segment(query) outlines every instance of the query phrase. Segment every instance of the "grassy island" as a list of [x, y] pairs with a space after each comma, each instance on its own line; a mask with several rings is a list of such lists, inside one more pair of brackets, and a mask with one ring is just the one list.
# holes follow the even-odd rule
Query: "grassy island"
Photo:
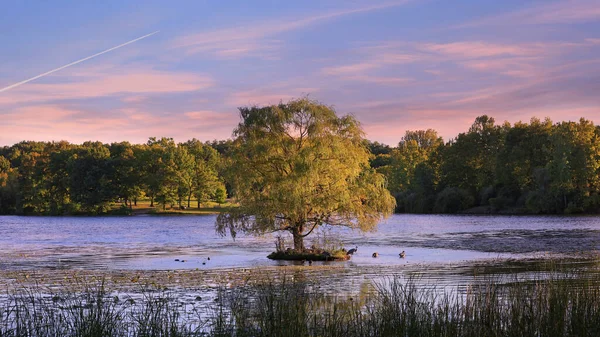
[[320, 249], [309, 249], [301, 251], [298, 251], [290, 248], [284, 251], [277, 251], [273, 252], [267, 256], [269, 259], [276, 260], [306, 261], [344, 261], [349, 260], [351, 256], [347, 254], [346, 250], [342, 249], [328, 251]]

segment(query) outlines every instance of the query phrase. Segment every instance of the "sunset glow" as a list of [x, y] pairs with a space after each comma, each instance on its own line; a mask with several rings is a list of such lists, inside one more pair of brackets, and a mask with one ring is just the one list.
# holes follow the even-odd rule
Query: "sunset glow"
[[554, 121], [588, 119], [600, 124], [600, 4], [597, 0], [499, 1], [400, 0], [396, 1], [209, 2], [181, 1], [170, 3], [159, 1], [136, 1], [107, 3], [39, 2], [35, 6], [14, 0], [3, 4], [0, 31], [11, 33], [0, 35], [0, 88], [4, 88], [156, 31], [160, 33], [0, 93], [1, 130], [0, 145], [10, 145], [23, 140], [83, 142], [87, 140], [144, 142], [150, 137], [172, 137], [177, 141], [227, 139], [239, 121], [237, 107], [268, 104], [306, 96], [334, 106], [339, 114], [355, 114], [370, 140], [396, 145], [406, 130], [435, 128], [446, 141], [467, 130], [477, 115], [487, 114], [500, 123], [549, 117]]

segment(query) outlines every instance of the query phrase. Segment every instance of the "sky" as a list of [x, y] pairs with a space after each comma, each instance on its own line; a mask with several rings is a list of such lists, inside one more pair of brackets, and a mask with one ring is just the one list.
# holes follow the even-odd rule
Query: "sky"
[[[554, 122], [586, 118], [600, 125], [600, 0], [520, 0], [274, 1], [164, 1], [142, 0], [118, 1], [65, 1], [1, 0], [0, 23], [0, 147], [26, 140], [83, 142], [88, 141], [145, 143], [149, 137], [171, 137], [177, 141], [227, 139], [240, 120], [237, 107], [272, 104], [306, 96], [334, 107], [338, 115], [353, 114], [361, 123], [368, 139], [396, 146], [406, 130], [435, 129], [446, 141], [467, 130], [477, 116], [487, 114], [500, 123], [550, 117]], [[1, 89], [154, 32], [160, 32], [135, 42], [2, 92]]]

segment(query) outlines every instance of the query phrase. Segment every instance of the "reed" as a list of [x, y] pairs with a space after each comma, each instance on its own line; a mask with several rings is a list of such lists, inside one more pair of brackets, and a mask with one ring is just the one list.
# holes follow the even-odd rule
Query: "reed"
[[506, 283], [492, 278], [477, 281], [465, 288], [443, 289], [425, 285], [420, 280], [391, 277], [360, 293], [354, 292], [336, 296], [320, 290], [309, 280], [282, 274], [276, 279], [249, 283], [245, 286], [218, 289], [210, 303], [194, 304], [185, 303], [176, 297], [176, 293], [142, 287], [135, 296], [120, 294], [107, 288], [102, 280], [76, 289], [49, 289], [42, 286], [29, 286], [7, 291], [0, 299], [0, 336], [239, 336], [434, 336], [600, 336], [600, 278], [595, 274], [566, 274], [562, 272], [552, 272], [535, 279]]

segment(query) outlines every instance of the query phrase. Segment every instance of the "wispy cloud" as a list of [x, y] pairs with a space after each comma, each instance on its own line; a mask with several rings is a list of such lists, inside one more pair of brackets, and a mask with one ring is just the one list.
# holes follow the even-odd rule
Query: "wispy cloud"
[[89, 140], [98, 140], [106, 142], [126, 140], [136, 143], [142, 143], [150, 136], [163, 136], [172, 137], [179, 141], [184, 141], [191, 138], [210, 139], [221, 139], [230, 134], [238, 121], [237, 113], [220, 113], [212, 111], [190, 111], [177, 116], [153, 113], [139, 109], [129, 107], [118, 109], [111, 114], [101, 113], [81, 107], [71, 107], [58, 104], [52, 105], [41, 104], [17, 108], [2, 118], [10, 118], [13, 128], [5, 128], [0, 136], [0, 143], [11, 144], [25, 139], [30, 140], [67, 140], [71, 142], [79, 143]]
[[460, 28], [468, 28], [487, 25], [523, 25], [546, 24], [573, 24], [590, 22], [600, 20], [600, 6], [597, 0], [559, 0], [557, 1], [545, 1], [541, 4], [527, 8], [495, 16], [475, 20], [458, 26]]
[[228, 104], [236, 107], [258, 105], [266, 105], [277, 104], [281, 101], [285, 101], [299, 97], [303, 95], [316, 94], [319, 90], [318, 88], [300, 87], [286, 87], [276, 88], [272, 86], [235, 92], [231, 94], [227, 100]]
[[235, 58], [253, 56], [267, 58], [275, 58], [274, 50], [278, 48], [280, 41], [275, 37], [283, 33], [296, 30], [345, 16], [369, 12], [402, 5], [411, 1], [409, 0], [400, 0], [396, 1], [372, 5], [351, 9], [342, 10], [300, 18], [290, 18], [283, 20], [276, 20], [264, 23], [255, 23], [250, 25], [231, 28], [226, 28], [183, 36], [174, 40], [172, 47], [181, 48], [188, 54], [208, 53], [223, 58]]
[[417, 48], [426, 51], [452, 56], [456, 57], [473, 58], [500, 56], [515, 56], [536, 55], [538, 49], [533, 46], [513, 44], [502, 44], [479, 41], [461, 41], [459, 42], [445, 43], [441, 44], [437, 43], [427, 43], [416, 46]]
[[141, 94], [158, 94], [195, 91], [205, 89], [214, 85], [214, 80], [207, 76], [189, 72], [183, 73], [158, 70], [150, 68], [134, 68], [122, 66], [118, 67], [100, 68], [101, 70], [76, 73], [68, 77], [51, 77], [52, 82], [30, 84], [26, 87], [16, 89], [9, 95], [0, 95], [0, 104], [14, 104], [32, 102], [45, 102], [58, 100], [103, 97], [114, 95], [131, 95], [131, 100], [137, 100]]

